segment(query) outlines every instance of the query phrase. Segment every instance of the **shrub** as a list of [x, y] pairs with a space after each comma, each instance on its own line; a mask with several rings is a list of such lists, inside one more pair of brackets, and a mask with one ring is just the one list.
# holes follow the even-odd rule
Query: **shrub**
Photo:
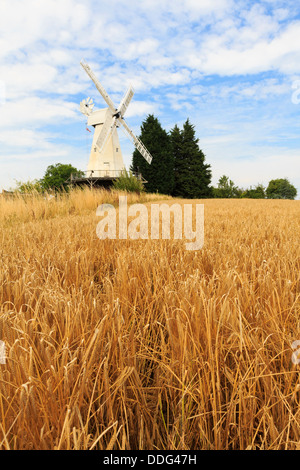
[[40, 181], [35, 179], [36, 180], [29, 180], [25, 182], [20, 181], [16, 181], [16, 186], [14, 189], [14, 191], [24, 194], [29, 193], [39, 193], [43, 192], [43, 189]]
[[131, 192], [135, 192], [140, 193], [145, 191], [144, 185], [141, 179], [140, 179], [134, 175], [131, 171], [127, 172], [125, 169], [121, 174], [121, 176], [113, 182], [113, 188], [118, 190]]

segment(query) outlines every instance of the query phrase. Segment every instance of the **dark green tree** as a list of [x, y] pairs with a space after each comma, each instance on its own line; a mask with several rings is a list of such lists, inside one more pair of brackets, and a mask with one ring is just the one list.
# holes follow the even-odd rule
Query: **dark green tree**
[[158, 119], [152, 115], [148, 115], [146, 119], [142, 124], [140, 138], [143, 143], [153, 157], [151, 164], [147, 162], [137, 149], [133, 154], [130, 170], [135, 173], [140, 173], [147, 182], [145, 186], [147, 192], [158, 192], [162, 194], [172, 194], [174, 184], [173, 163], [173, 157], [169, 135], [162, 127]]
[[58, 164], [48, 166], [45, 173], [44, 177], [39, 181], [43, 189], [46, 190], [52, 189], [56, 191], [63, 190], [67, 190], [69, 184], [68, 181], [71, 175], [76, 176], [83, 176], [85, 173], [77, 169], [70, 164], [66, 164], [56, 163]]
[[266, 190], [267, 197], [270, 199], [293, 199], [295, 198], [297, 194], [297, 189], [288, 181], [289, 180], [285, 178], [283, 179], [275, 179], [270, 181]]
[[186, 165], [184, 151], [183, 152], [184, 146], [184, 142], [183, 133], [180, 129], [177, 124], [176, 124], [170, 133], [170, 137], [174, 162], [174, 187], [172, 195], [179, 195], [179, 191], [181, 186], [182, 175], [186, 172]]
[[188, 118], [183, 126], [181, 131], [176, 124], [170, 133], [171, 141], [174, 158], [174, 189], [172, 195], [185, 198], [203, 198], [212, 197], [212, 189], [210, 186], [212, 176], [211, 172], [210, 165], [205, 163], [205, 155], [199, 147], [199, 139], [196, 138], [194, 126], [190, 122]]

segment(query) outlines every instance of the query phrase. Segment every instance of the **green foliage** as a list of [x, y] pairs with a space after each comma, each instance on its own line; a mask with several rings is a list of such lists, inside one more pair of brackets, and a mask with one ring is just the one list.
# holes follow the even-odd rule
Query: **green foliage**
[[27, 182], [17, 181], [16, 182], [16, 187], [13, 189], [17, 192], [19, 192], [23, 194], [32, 193], [42, 193], [43, 191], [40, 180], [34, 179], [36, 180], [28, 180]]
[[237, 198], [241, 196], [241, 191], [228, 176], [224, 175], [219, 178], [219, 179], [217, 188], [214, 188], [214, 197], [219, 198]]
[[114, 181], [113, 184], [113, 188], [119, 190], [121, 190], [129, 192], [136, 192], [139, 194], [145, 191], [145, 189], [142, 181], [135, 176], [131, 171], [127, 172], [128, 171], [124, 170], [119, 178]]
[[176, 124], [169, 134], [162, 128], [160, 123], [153, 115], [149, 115], [142, 125], [140, 138], [154, 158], [150, 166], [137, 150], [134, 151], [132, 161], [131, 170], [142, 175], [147, 181], [146, 188], [147, 192], [157, 192], [174, 196], [186, 198], [203, 198], [212, 196], [212, 188], [210, 187], [211, 177], [210, 165], [205, 163], [205, 156], [198, 146], [199, 141], [195, 136], [194, 126], [188, 120], [184, 123], [182, 131]]
[[196, 138], [194, 126], [187, 119], [181, 131], [177, 125], [170, 132], [171, 145], [174, 158], [174, 189], [172, 195], [185, 198], [206, 198], [212, 196], [212, 189], [210, 186], [212, 174], [211, 174], [210, 165], [205, 163], [205, 156], [198, 144], [199, 140]]
[[57, 191], [63, 190], [67, 191], [69, 186], [68, 180], [72, 174], [77, 177], [84, 176], [84, 172], [77, 169], [70, 164], [66, 164], [56, 163], [58, 164], [48, 166], [44, 176], [40, 181], [41, 187], [45, 190], [51, 189]]
[[143, 143], [153, 157], [151, 164], [147, 162], [137, 149], [134, 151], [132, 159], [132, 164], [130, 168], [132, 172], [142, 175], [147, 182], [145, 185], [146, 191], [151, 193], [158, 192], [162, 194], [172, 194], [174, 184], [173, 163], [173, 156], [171, 146], [170, 139], [167, 133], [162, 127], [158, 119], [152, 115], [148, 115], [146, 119], [142, 124], [140, 138]]
[[295, 198], [297, 194], [297, 189], [287, 180], [289, 179], [275, 179], [270, 181], [266, 190], [267, 197], [270, 199], [293, 199]]
[[262, 184], [258, 184], [253, 188], [248, 189], [242, 193], [241, 197], [245, 198], [260, 199], [265, 199], [266, 197], [266, 192], [265, 188]]
[[60, 190], [68, 191], [68, 180], [73, 173], [73, 176], [84, 176], [84, 172], [81, 171], [69, 164], [62, 164], [58, 163], [58, 164], [48, 166], [46, 171], [44, 177], [39, 180], [30, 180], [26, 182], [16, 181], [16, 186], [14, 190], [23, 194], [27, 193], [31, 193], [35, 192], [42, 193], [46, 191], [53, 190], [57, 191]]

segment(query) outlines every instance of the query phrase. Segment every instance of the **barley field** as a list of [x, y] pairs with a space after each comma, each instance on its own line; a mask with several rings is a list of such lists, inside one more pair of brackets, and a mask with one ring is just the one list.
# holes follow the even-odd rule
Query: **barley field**
[[[0, 366], [0, 449], [91, 450], [189, 450], [300, 449], [300, 364], [292, 360], [292, 342], [300, 339], [300, 201], [264, 200], [202, 200], [205, 212], [205, 240], [202, 250], [186, 251], [184, 240], [99, 240], [96, 233], [97, 222], [96, 207], [103, 202], [118, 204], [118, 193], [93, 190], [77, 191], [48, 200], [41, 196], [0, 199], [0, 339], [5, 345], [6, 358]], [[163, 200], [159, 195], [128, 195], [128, 203], [141, 202], [147, 204]], [[189, 201], [169, 199], [164, 202], [185, 204]]]

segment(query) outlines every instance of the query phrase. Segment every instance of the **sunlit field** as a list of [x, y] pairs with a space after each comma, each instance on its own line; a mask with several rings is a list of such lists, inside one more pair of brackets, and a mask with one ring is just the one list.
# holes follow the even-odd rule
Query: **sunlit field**
[[[196, 251], [186, 251], [184, 240], [99, 240], [96, 233], [97, 222], [96, 207], [105, 201], [118, 207], [118, 194], [87, 190], [48, 200], [41, 196], [0, 199], [0, 340], [5, 343], [6, 360], [0, 366], [0, 449], [91, 449], [139, 450], [300, 449], [300, 364], [292, 360], [292, 343], [300, 338], [300, 201], [266, 200], [201, 200], [205, 213], [205, 236], [203, 249]], [[158, 203], [163, 197], [158, 195], [128, 195], [128, 203]], [[169, 199], [164, 200], [167, 204], [193, 202]]]

